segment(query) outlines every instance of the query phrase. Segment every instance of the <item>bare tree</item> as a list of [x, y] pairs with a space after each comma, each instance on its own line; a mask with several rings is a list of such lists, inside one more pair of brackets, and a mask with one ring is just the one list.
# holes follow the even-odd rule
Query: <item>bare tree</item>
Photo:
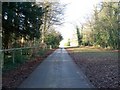
[[42, 5], [40, 6], [44, 7], [44, 13], [43, 20], [43, 24], [41, 28], [42, 30], [42, 36], [41, 38], [42, 40], [41, 39], [42, 43], [44, 43], [45, 35], [48, 31], [49, 28], [53, 27], [53, 25], [61, 25], [63, 22], [64, 17], [63, 19], [63, 13], [65, 6], [66, 5], [63, 5], [58, 2], [52, 2], [47, 1], [43, 2], [41, 4], [41, 2], [37, 5]]

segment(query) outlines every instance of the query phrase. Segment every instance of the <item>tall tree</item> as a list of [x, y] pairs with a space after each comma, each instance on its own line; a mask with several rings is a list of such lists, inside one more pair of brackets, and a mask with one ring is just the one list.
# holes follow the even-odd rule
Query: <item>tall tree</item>
[[53, 27], [55, 25], [61, 25], [63, 22], [63, 13], [65, 6], [66, 5], [63, 5], [58, 2], [51, 2], [48, 0], [46, 0], [46, 1], [42, 3], [38, 3], [38, 5], [40, 5], [44, 7], [44, 11], [45, 11], [43, 18], [43, 24], [41, 28], [42, 30], [42, 40], [40, 41], [44, 42], [44, 40], [49, 29]]
[[81, 45], [82, 41], [82, 34], [80, 34], [80, 31], [77, 25], [76, 28], [77, 32], [78, 44]]
[[42, 23], [42, 19], [41, 19], [43, 14], [43, 10], [42, 7], [38, 7], [35, 3], [27, 2], [3, 2], [2, 5], [2, 23], [3, 31], [2, 29], [3, 37], [3, 46], [4, 48], [8, 48], [9, 45], [7, 45], [13, 41], [11, 41], [14, 37], [15, 41], [22, 37], [26, 38], [24, 39], [33, 40], [35, 38], [39, 38], [40, 36], [40, 31], [39, 29]]
[[[116, 49], [118, 48], [118, 15], [119, 13], [118, 2], [102, 2], [99, 6], [99, 7], [96, 7], [94, 11], [94, 21], [92, 31], [93, 29], [94, 42], [98, 45], [103, 46], [101, 47], [106, 47], [110, 46], [111, 48]], [[97, 9], [99, 8], [99, 10]]]
[[[90, 29], [91, 31], [90, 36], [88, 35], [86, 36], [89, 36], [90, 40], [89, 40], [92, 45], [98, 45], [104, 48], [107, 47], [109, 47], [113, 49], [118, 49], [119, 43], [119, 18], [118, 20], [120, 10], [119, 9], [119, 2], [102, 2], [97, 5], [95, 7], [93, 15], [89, 21], [88, 19], [84, 26], [84, 28], [85, 26], [87, 30]], [[85, 31], [84, 29], [83, 31]]]

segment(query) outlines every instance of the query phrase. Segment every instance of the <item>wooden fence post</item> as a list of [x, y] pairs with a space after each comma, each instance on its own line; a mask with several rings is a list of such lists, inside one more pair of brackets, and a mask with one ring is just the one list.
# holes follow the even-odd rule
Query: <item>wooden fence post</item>
[[22, 49], [20, 50], [21, 52], [21, 61], [22, 59]]
[[0, 67], [1, 65], [0, 69], [2, 69], [4, 66], [4, 51], [1, 50], [0, 53], [0, 59], [1, 57], [0, 63]]
[[12, 61], [14, 65], [15, 61], [15, 50], [13, 50], [12, 55], [13, 53], [12, 58], [13, 56], [12, 60], [13, 59]]

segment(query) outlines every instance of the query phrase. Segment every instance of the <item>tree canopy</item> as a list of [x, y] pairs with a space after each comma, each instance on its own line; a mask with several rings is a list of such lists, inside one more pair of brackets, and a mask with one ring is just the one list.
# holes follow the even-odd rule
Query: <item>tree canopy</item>
[[26, 2], [3, 2], [2, 5], [2, 19], [3, 35], [3, 45], [6, 49], [7, 48], [10, 38], [14, 37], [15, 38], [24, 37], [25, 39], [29, 39], [31, 40], [35, 38], [39, 38], [40, 36], [40, 30], [39, 30], [41, 23], [42, 25], [42, 20], [41, 18], [43, 14], [43, 10], [42, 7], [38, 7], [38, 6], [34, 4], [36, 3]]
[[[90, 32], [85, 34], [88, 36], [90, 37], [88, 39], [87, 37], [87, 41], [91, 44], [89, 45], [94, 45], [94, 46], [98, 45], [104, 48], [108, 48], [107, 47], [114, 49], [118, 49], [119, 43], [119, 18], [118, 20], [120, 10], [119, 9], [119, 2], [103, 2], [99, 3], [99, 4], [95, 6], [93, 15], [91, 15], [93, 16], [89, 18], [86, 23], [83, 24], [84, 27], [82, 31], [85, 32], [86, 30]], [[86, 40], [85, 42], [82, 38], [82, 43], [86, 42]], [[83, 38], [85, 36], [84, 34]]]
[[[31, 41], [33, 42], [36, 38], [37, 39], [41, 40], [43, 35], [46, 39], [45, 33], [48, 33], [47, 29], [48, 30], [49, 28], [47, 27], [53, 27], [54, 24], [59, 22], [60, 17], [57, 16], [61, 14], [59, 10], [62, 10], [57, 8], [60, 8], [56, 6], [58, 5], [58, 4], [47, 2], [46, 3], [44, 2], [39, 3], [31, 2], [3, 2], [2, 5], [2, 25], [3, 31], [2, 29], [3, 38], [2, 36], [3, 42], [3, 48], [7, 48], [16, 46], [16, 43], [20, 43], [20, 39], [24, 38], [24, 40]], [[54, 42], [58, 42], [56, 41], [54, 40]], [[51, 37], [50, 34], [49, 37]], [[59, 36], [57, 33], [56, 34]]]
[[47, 34], [45, 39], [45, 43], [48, 45], [51, 45], [53, 48], [54, 46], [54, 48], [59, 46], [60, 42], [63, 38], [62, 38], [61, 34], [53, 29], [48, 33]]

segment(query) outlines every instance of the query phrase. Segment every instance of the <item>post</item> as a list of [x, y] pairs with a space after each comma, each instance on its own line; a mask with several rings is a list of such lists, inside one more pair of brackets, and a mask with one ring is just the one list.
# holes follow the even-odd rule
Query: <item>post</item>
[[12, 61], [14, 65], [15, 61], [15, 50], [13, 50], [12, 55], [13, 53], [12, 58], [13, 60]]
[[[2, 90], [2, 69], [4, 65], [4, 58], [3, 58], [4, 56], [4, 52], [2, 51], [0, 51], [0, 66], [1, 64], [0, 69], [0, 90]], [[0, 50], [2, 50], [2, 2], [0, 2]]]
[[4, 65], [4, 51], [0, 51], [0, 59], [1, 57], [0, 63], [1, 68], [0, 66], [1, 71]]
[[22, 59], [22, 49], [20, 50], [21, 52], [21, 61]]
[[52, 45], [50, 45], [50, 49], [52, 49]]

